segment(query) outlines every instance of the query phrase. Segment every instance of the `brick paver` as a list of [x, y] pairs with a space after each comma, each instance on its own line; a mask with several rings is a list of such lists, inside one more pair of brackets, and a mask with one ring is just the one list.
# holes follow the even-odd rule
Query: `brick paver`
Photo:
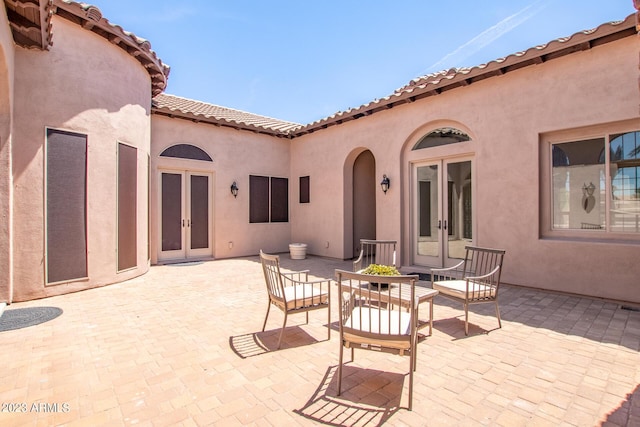
[[[355, 362], [345, 364], [342, 396], [336, 396], [339, 335], [335, 328], [330, 341], [326, 341], [325, 312], [311, 312], [309, 324], [304, 324], [304, 315], [291, 316], [280, 350], [275, 350], [283, 315], [273, 308], [265, 332], [260, 332], [267, 303], [258, 257], [152, 267], [147, 275], [123, 283], [68, 295], [10, 305], [6, 309], [55, 305], [64, 311], [60, 317], [40, 325], [0, 333], [0, 398], [5, 412], [0, 412], [0, 425], [17, 426], [182, 425], [186, 426], [233, 425], [279, 426], [286, 425], [438, 425], [625, 426], [640, 425], [640, 312], [623, 310], [617, 303], [506, 286], [501, 290], [502, 329], [498, 329], [492, 306], [471, 307], [469, 337], [465, 337], [462, 307], [436, 296], [434, 334], [419, 344], [418, 367], [415, 377], [413, 411], [407, 411], [408, 358], [357, 350]], [[335, 268], [350, 268], [350, 262], [311, 257], [294, 261], [282, 255], [283, 266], [293, 269], [309, 269], [315, 277], [331, 278]], [[337, 306], [332, 313], [337, 328]]]

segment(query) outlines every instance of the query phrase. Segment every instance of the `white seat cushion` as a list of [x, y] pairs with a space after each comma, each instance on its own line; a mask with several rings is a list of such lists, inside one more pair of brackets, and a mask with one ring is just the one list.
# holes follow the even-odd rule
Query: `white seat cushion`
[[302, 308], [316, 305], [325, 304], [328, 302], [328, 291], [319, 288], [309, 284], [301, 284], [293, 286], [288, 286], [284, 288], [286, 304], [287, 309]]
[[407, 312], [381, 309], [367, 306], [365, 307], [356, 307], [352, 310], [351, 315], [344, 323], [345, 327], [372, 333], [390, 335], [410, 335], [411, 329], [411, 315]]
[[495, 298], [495, 288], [479, 283], [471, 281], [469, 283], [469, 292], [467, 296], [467, 280], [446, 280], [444, 281], [438, 281], [433, 283], [433, 289], [438, 290], [440, 293], [462, 299], [466, 299], [470, 300], [491, 298]]

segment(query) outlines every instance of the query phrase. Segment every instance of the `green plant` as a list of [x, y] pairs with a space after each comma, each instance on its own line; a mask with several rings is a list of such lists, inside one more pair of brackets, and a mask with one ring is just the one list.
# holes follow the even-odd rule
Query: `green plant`
[[362, 271], [363, 274], [373, 275], [388, 276], [400, 275], [400, 272], [394, 266], [390, 266], [374, 264], [370, 264], [367, 268]]

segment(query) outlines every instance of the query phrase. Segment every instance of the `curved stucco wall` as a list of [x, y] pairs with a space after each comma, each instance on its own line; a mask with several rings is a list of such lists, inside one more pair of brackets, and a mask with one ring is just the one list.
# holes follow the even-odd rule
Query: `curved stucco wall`
[[0, 302], [9, 302], [11, 298], [11, 288], [12, 284], [11, 271], [11, 213], [12, 205], [11, 182], [11, 139], [13, 100], [14, 50], [14, 44], [5, 8], [1, 6], [0, 11]]
[[[507, 252], [503, 279], [510, 283], [607, 298], [640, 302], [637, 281], [637, 261], [640, 257], [640, 236], [632, 236], [630, 241], [555, 239], [541, 237], [540, 153], [541, 135], [556, 131], [626, 121], [640, 126], [638, 117], [637, 60], [639, 41], [637, 37], [627, 37], [617, 41], [485, 80], [294, 139], [292, 143], [292, 176], [311, 175], [312, 183], [321, 183], [325, 191], [312, 185], [312, 202], [307, 205], [292, 204], [292, 239], [309, 243], [310, 253], [340, 258], [348, 257], [341, 243], [351, 231], [342, 226], [349, 221], [349, 187], [342, 184], [349, 179], [350, 164], [343, 166], [354, 148], [365, 147], [375, 156], [377, 182], [386, 174], [391, 178], [391, 188], [386, 195], [378, 187], [376, 193], [377, 239], [397, 239], [401, 243], [400, 260], [403, 266], [413, 266], [411, 250], [411, 223], [410, 162], [446, 158], [451, 156], [472, 155], [475, 169], [474, 188], [476, 229], [475, 244], [505, 248]], [[473, 142], [412, 152], [411, 147], [427, 132], [443, 125], [458, 127], [472, 135]]]
[[[126, 280], [148, 271], [147, 243], [148, 217], [147, 169], [150, 146], [150, 76], [137, 60], [107, 40], [64, 19], [53, 16], [54, 44], [49, 51], [37, 51], [18, 48], [16, 52], [15, 105], [13, 142], [15, 147], [13, 158], [14, 200], [14, 300], [19, 301], [80, 290]], [[87, 135], [87, 252], [88, 280], [51, 285], [45, 284], [45, 212], [44, 205], [46, 128], [53, 128]], [[137, 148], [137, 267], [121, 273], [117, 273], [117, 153], [118, 141]]]

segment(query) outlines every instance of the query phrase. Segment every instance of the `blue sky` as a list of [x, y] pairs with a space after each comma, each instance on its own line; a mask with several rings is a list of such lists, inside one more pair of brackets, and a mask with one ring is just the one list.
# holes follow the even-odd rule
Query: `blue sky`
[[608, 22], [623, 19], [635, 11], [632, 0], [469, 0], [452, 2], [421, 0], [316, 0], [232, 0], [87, 0], [99, 8], [108, 20], [141, 37], [148, 39], [160, 58], [172, 68], [166, 93], [305, 124], [386, 96], [416, 77], [449, 68], [479, 65]]

